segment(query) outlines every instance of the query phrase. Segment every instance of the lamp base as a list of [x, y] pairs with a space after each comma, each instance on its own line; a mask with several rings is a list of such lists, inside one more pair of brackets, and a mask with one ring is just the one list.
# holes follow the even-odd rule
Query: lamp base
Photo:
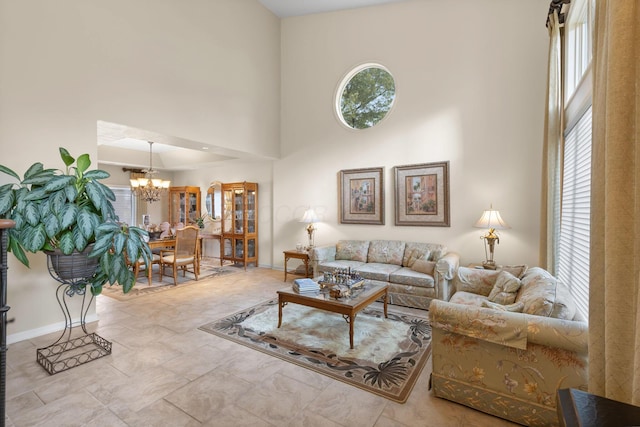
[[494, 261], [490, 260], [492, 261], [484, 261], [482, 264], [484, 269], [492, 270], [496, 270], [497, 266]]

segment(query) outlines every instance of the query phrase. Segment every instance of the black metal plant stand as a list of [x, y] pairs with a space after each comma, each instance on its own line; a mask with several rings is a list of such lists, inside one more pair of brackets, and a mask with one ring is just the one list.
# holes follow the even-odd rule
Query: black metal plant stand
[[[65, 327], [60, 337], [52, 344], [46, 347], [37, 349], [37, 362], [51, 375], [58, 373], [111, 354], [112, 343], [106, 340], [95, 333], [89, 333], [86, 328], [86, 316], [94, 297], [89, 290], [90, 297], [87, 298], [88, 278], [74, 279], [63, 279], [55, 271], [51, 256], [48, 256], [48, 265], [51, 276], [57, 281], [61, 283], [57, 288], [56, 295], [59, 304], [65, 318]], [[75, 326], [66, 300], [75, 296], [82, 296], [82, 302], [79, 322]]]
[[15, 222], [11, 220], [3, 219], [0, 222], [0, 426], [5, 427], [6, 395], [6, 353], [7, 351], [6, 338], [7, 313], [10, 308], [7, 304], [7, 274], [8, 264], [7, 259], [8, 233], [9, 229], [15, 227]]

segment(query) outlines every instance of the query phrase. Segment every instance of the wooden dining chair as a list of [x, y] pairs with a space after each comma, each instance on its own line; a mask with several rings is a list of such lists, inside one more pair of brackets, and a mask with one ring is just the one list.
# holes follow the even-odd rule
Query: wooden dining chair
[[151, 286], [152, 282], [152, 273], [154, 264], [160, 265], [160, 255], [152, 252], [152, 256], [149, 260], [150, 264], [146, 266], [144, 259], [140, 258], [134, 265], [134, 274], [137, 278], [141, 266], [145, 266], [145, 271], [147, 274], [148, 281], [148, 285]]
[[[175, 245], [173, 249], [162, 249], [160, 256], [160, 274], [161, 280], [164, 275], [164, 270], [166, 266], [171, 266], [173, 270], [174, 285], [177, 285], [177, 271], [180, 267], [183, 272], [183, 277], [186, 276], [186, 271], [192, 272], [197, 280], [199, 270], [198, 261], [198, 248], [197, 250], [199, 228], [194, 226], [189, 226], [176, 230]], [[194, 266], [192, 271], [186, 268], [190, 265]]]

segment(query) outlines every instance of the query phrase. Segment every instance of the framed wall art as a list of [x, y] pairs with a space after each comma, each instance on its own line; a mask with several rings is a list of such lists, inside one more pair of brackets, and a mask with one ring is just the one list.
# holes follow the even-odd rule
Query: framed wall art
[[398, 166], [394, 167], [395, 175], [395, 225], [402, 226], [450, 226], [449, 199], [449, 162], [443, 162]]
[[343, 170], [339, 171], [340, 200], [339, 198], [340, 222], [344, 224], [367, 224], [384, 225], [384, 167]]

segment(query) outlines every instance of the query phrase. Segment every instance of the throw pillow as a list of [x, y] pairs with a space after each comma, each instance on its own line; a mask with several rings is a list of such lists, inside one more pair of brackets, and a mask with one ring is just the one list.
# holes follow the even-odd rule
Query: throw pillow
[[505, 305], [514, 303], [517, 295], [517, 292], [521, 285], [520, 280], [510, 273], [506, 271], [501, 271], [498, 275], [495, 283], [488, 297], [490, 301], [500, 304]]
[[500, 267], [499, 271], [506, 271], [510, 273], [516, 277], [516, 278], [521, 279], [524, 274], [528, 268], [528, 266], [526, 265], [512, 265], [510, 266], [506, 266]]
[[425, 259], [417, 259], [413, 264], [411, 268], [415, 271], [433, 276], [436, 262], [432, 261], [428, 261]]
[[524, 302], [517, 302], [508, 305], [504, 305], [496, 303], [486, 300], [482, 301], [482, 306], [485, 307], [490, 308], [501, 311], [518, 312], [522, 312], [524, 308]]
[[427, 260], [429, 256], [430, 252], [429, 250], [424, 250], [414, 249], [411, 254], [408, 261], [407, 266], [411, 268], [413, 267], [414, 263], [418, 260]]

